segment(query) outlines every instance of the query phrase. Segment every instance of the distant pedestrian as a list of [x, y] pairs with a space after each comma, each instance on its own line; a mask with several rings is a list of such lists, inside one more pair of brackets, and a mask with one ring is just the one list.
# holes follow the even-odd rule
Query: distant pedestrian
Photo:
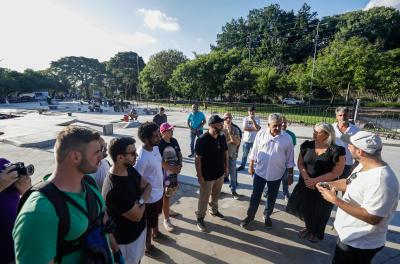
[[268, 196], [265, 203], [264, 217], [266, 228], [272, 228], [272, 221], [270, 217], [273, 211], [280, 185], [283, 176], [286, 170], [288, 171], [288, 181], [293, 182], [294, 152], [294, 147], [291, 139], [289, 135], [281, 131], [282, 127], [282, 118], [279, 113], [269, 114], [268, 121], [268, 129], [263, 129], [256, 135], [253, 147], [249, 155], [249, 173], [253, 178], [253, 190], [251, 196], [246, 218], [242, 221], [240, 225], [245, 228], [253, 221], [258, 208], [265, 185], [267, 184], [268, 188]]
[[252, 106], [248, 108], [248, 116], [243, 119], [243, 132], [244, 130], [243, 140], [244, 144], [243, 145], [243, 154], [241, 164], [237, 169], [239, 171], [243, 170], [245, 167], [247, 162], [247, 158], [250, 151], [253, 146], [254, 141], [257, 133], [261, 128], [260, 123], [260, 118], [255, 115], [256, 110], [254, 106]]
[[180, 147], [178, 142], [173, 136], [173, 126], [168, 123], [163, 123], [160, 127], [160, 132], [162, 137], [158, 147], [163, 160], [162, 164], [163, 168], [164, 176], [164, 185], [163, 208], [164, 220], [163, 224], [165, 228], [169, 232], [173, 232], [174, 228], [170, 220], [170, 216], [176, 216], [179, 214], [170, 209], [170, 198], [176, 194], [178, 187], [178, 174], [180, 173], [182, 166], [182, 156]]
[[[197, 222], [197, 226], [199, 230], [204, 232], [206, 229], [204, 221], [208, 205], [210, 205], [209, 213], [213, 216], [223, 219], [225, 217], [218, 211], [218, 199], [223, 184], [224, 176], [228, 174], [228, 148], [225, 136], [221, 134], [224, 120], [217, 115], [212, 115], [208, 121], [208, 131], [199, 138], [196, 143], [196, 154], [195, 163], [197, 176], [200, 187], [200, 194], [198, 202], [198, 208], [196, 212]], [[211, 202], [209, 202], [210, 194], [211, 196]]]
[[190, 147], [191, 155], [190, 153], [189, 158], [195, 157], [195, 148], [194, 150], [196, 137], [200, 137], [203, 133], [203, 127], [206, 122], [205, 114], [198, 110], [198, 105], [193, 103], [192, 108], [192, 112], [188, 115], [187, 120], [187, 124], [190, 130]]
[[153, 122], [157, 124], [160, 128], [161, 124], [168, 122], [167, 121], [167, 115], [165, 113], [165, 109], [162, 107], [159, 108], [159, 113], [156, 114], [153, 118]]
[[[395, 174], [388, 164], [382, 160], [381, 156], [382, 146], [382, 142], [379, 136], [370, 132], [360, 131], [350, 137], [342, 137], [343, 141], [347, 143], [352, 156], [360, 163], [348, 178], [330, 182], [324, 186], [319, 184], [317, 187], [324, 199], [338, 207], [334, 223], [334, 227], [338, 234], [338, 238], [332, 263], [338, 264], [357, 263], [370, 263], [376, 253], [380, 251], [384, 246], [386, 242], [386, 238], [389, 224], [397, 208], [399, 197], [399, 182]], [[342, 199], [336, 197], [336, 191], [341, 191], [345, 194]]]
[[346, 157], [345, 165], [343, 173], [339, 178], [347, 178], [350, 174], [353, 167], [353, 158], [349, 150], [347, 143], [341, 140], [342, 135], [346, 135], [351, 136], [355, 134], [359, 131], [359, 128], [349, 122], [349, 109], [346, 107], [337, 107], [335, 111], [336, 115], [336, 122], [332, 124], [334, 128], [336, 137], [336, 144], [345, 148], [346, 153]]
[[143, 145], [139, 150], [137, 160], [135, 166], [136, 170], [151, 184], [152, 188], [150, 197], [146, 203], [146, 219], [147, 223], [146, 246], [146, 254], [150, 256], [155, 256], [158, 252], [151, 243], [152, 240], [166, 240], [167, 236], [158, 231], [158, 218], [162, 211], [163, 195], [164, 192], [163, 185], [162, 158], [159, 151], [158, 146], [161, 139], [158, 126], [152, 122], [146, 122], [141, 124], [138, 130], [138, 136], [143, 143]]
[[298, 232], [299, 237], [307, 239], [311, 242], [315, 243], [323, 239], [326, 225], [330, 217], [333, 206], [324, 200], [321, 195], [315, 187], [318, 182], [329, 182], [337, 179], [343, 172], [345, 160], [345, 152], [344, 148], [335, 144], [335, 134], [332, 125], [324, 122], [314, 125], [313, 141], [305, 141], [300, 147], [300, 152], [297, 165], [300, 172], [300, 178], [289, 199], [287, 206], [286, 211], [305, 221], [305, 228]]
[[136, 170], [133, 166], [136, 161], [137, 154], [135, 146], [135, 139], [128, 137], [115, 138], [110, 141], [109, 153], [113, 161], [113, 164], [104, 182], [103, 187], [102, 194], [105, 200], [108, 214], [115, 224], [115, 228], [113, 231], [113, 235], [116, 240], [119, 249], [126, 263], [139, 264], [145, 252], [146, 236], [146, 225], [145, 204], [150, 196], [151, 190], [151, 186]]
[[237, 183], [237, 179], [236, 162], [238, 155], [238, 147], [240, 143], [240, 133], [238, 129], [232, 123], [232, 114], [228, 112], [224, 114], [224, 132], [228, 147], [228, 154], [229, 160], [228, 164], [229, 168], [229, 175], [226, 175], [226, 179], [230, 175], [230, 181], [229, 179], [231, 191], [234, 199], [239, 199], [239, 196], [236, 191]]

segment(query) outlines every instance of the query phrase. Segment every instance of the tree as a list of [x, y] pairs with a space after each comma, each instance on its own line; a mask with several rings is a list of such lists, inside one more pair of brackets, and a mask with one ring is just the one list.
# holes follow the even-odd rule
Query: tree
[[96, 59], [81, 57], [69, 56], [71, 57], [64, 57], [56, 61], [51, 62], [49, 71], [60, 79], [65, 79], [70, 83], [72, 88], [77, 92], [81, 94], [83, 93], [87, 98], [91, 97], [90, 88], [93, 83], [96, 82], [100, 75], [104, 73], [104, 65], [102, 64]]
[[249, 97], [252, 88], [255, 82], [255, 77], [252, 73], [252, 66], [248, 62], [245, 61], [240, 64], [232, 67], [228, 74], [226, 74], [226, 78], [223, 84], [223, 88], [226, 94], [228, 94], [229, 101], [232, 101], [233, 98], [239, 99], [244, 97]]
[[115, 76], [119, 84], [124, 87], [124, 92], [125, 98], [131, 98], [136, 95], [139, 90], [140, 93], [140, 89], [138, 89], [139, 79], [138, 73], [143, 69], [145, 65], [142, 57], [140, 57], [137, 53], [133, 52], [119, 52], [109, 60], [106, 64], [106, 68], [111, 74]]
[[266, 97], [266, 96], [271, 97], [275, 96], [278, 92], [278, 81], [280, 77], [277, 71], [276, 67], [269, 66], [266, 66], [262, 67], [258, 67], [254, 68], [252, 72], [255, 76], [256, 80], [254, 88], [257, 94]]
[[177, 66], [187, 61], [188, 59], [182, 52], [175, 50], [165, 50], [167, 51], [162, 51], [151, 56], [148, 63], [144, 68], [140, 75], [141, 90], [146, 96], [156, 98], [167, 98], [171, 96], [172, 89], [168, 86], [168, 82]]

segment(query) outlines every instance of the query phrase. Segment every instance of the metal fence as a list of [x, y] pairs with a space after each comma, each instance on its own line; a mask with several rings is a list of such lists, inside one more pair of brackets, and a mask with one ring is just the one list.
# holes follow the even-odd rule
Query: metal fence
[[[192, 104], [198, 104], [201, 111], [211, 114], [214, 113], [222, 114], [226, 112], [230, 112], [234, 118], [242, 118], [248, 115], [247, 112], [248, 107], [255, 106], [258, 116], [263, 119], [267, 119], [269, 114], [274, 113], [280, 113], [284, 114], [289, 123], [296, 123], [306, 125], [314, 125], [319, 122], [326, 122], [331, 123], [335, 122], [335, 107], [296, 105], [281, 105], [273, 104], [225, 102], [204, 102], [198, 101], [170, 100], [167, 99], [163, 100], [159, 100], [143, 101], [138, 104], [148, 108], [163, 107], [167, 109], [190, 112]], [[359, 108], [358, 111], [356, 123], [360, 128], [378, 133], [385, 138], [400, 139], [400, 110], [396, 110], [375, 108]], [[354, 108], [350, 107], [350, 116], [353, 117]]]

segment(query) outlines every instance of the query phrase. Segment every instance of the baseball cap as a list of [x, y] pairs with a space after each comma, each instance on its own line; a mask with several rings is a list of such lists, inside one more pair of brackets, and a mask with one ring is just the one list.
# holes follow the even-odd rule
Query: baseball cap
[[168, 130], [173, 130], [174, 126], [170, 125], [169, 123], [165, 122], [166, 123], [162, 123], [160, 126], [160, 133], [162, 133]]
[[208, 121], [208, 125], [216, 124], [221, 123], [225, 122], [224, 121], [219, 115], [214, 115], [210, 116], [210, 117]]
[[355, 134], [351, 136], [344, 134], [341, 136], [341, 140], [349, 144], [351, 144], [360, 149], [370, 154], [373, 154], [377, 152], [382, 150], [382, 146], [383, 146], [381, 139], [379, 136], [371, 132], [365, 131], [360, 131]]
[[256, 110], [254, 106], [250, 106], [249, 108], [248, 106], [248, 111], [255, 111]]

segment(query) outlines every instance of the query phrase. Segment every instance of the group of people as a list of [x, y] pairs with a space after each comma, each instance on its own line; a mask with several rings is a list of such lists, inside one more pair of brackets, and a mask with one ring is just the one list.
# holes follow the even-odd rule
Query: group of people
[[[179, 214], [170, 209], [170, 199], [177, 191], [183, 156], [178, 142], [173, 136], [174, 127], [168, 121], [163, 107], [153, 121], [140, 124], [137, 137], [141, 142], [139, 147], [133, 137], [114, 138], [107, 144], [98, 133], [86, 128], [70, 126], [62, 130], [57, 137], [54, 149], [56, 167], [53, 173], [45, 176], [42, 182], [32, 187], [29, 177], [16, 173], [13, 166], [0, 166], [0, 201], [2, 210], [1, 219], [1, 236], [6, 238], [6, 253], [2, 248], [0, 263], [46, 263], [82, 263], [89, 260], [95, 263], [139, 263], [145, 254], [156, 258], [159, 253], [152, 241], [167, 241], [168, 236], [159, 231], [159, 214], [164, 213], [163, 227], [172, 233], [175, 229], [170, 218]], [[399, 183], [393, 171], [381, 158], [382, 142], [379, 136], [369, 132], [361, 131], [349, 122], [349, 112], [347, 108], [341, 107], [336, 110], [337, 123], [331, 124], [321, 122], [314, 126], [313, 140], [307, 140], [301, 144], [297, 164], [299, 180], [290, 196], [288, 188], [294, 181], [294, 147], [297, 143], [295, 134], [288, 130], [286, 118], [280, 113], [269, 114], [267, 127], [262, 129], [254, 107], [248, 108], [248, 116], [243, 119], [242, 129], [232, 122], [232, 115], [227, 112], [223, 116], [211, 115], [207, 121], [205, 115], [194, 104], [186, 122], [190, 130], [190, 158], [195, 158], [195, 167], [200, 191], [196, 213], [197, 227], [201, 232], [207, 229], [204, 219], [208, 211], [211, 216], [223, 219], [223, 215], [218, 206], [218, 201], [224, 181], [229, 183], [233, 199], [240, 199], [237, 189], [237, 172], [243, 170], [248, 162], [248, 171], [253, 180], [253, 188], [247, 212], [240, 224], [243, 228], [247, 228], [255, 218], [263, 193], [266, 197], [264, 215], [265, 228], [272, 228], [273, 223], [271, 218], [281, 183], [287, 206], [286, 211], [305, 221], [305, 228], [298, 232], [299, 237], [315, 243], [323, 239], [325, 228], [334, 206], [338, 207], [334, 225], [339, 236], [332, 263], [368, 263], [385, 244], [388, 224], [397, 206], [399, 195]], [[240, 145], [243, 139], [243, 155], [240, 166], [236, 167]], [[342, 199], [337, 196], [337, 191], [343, 192]], [[106, 159], [109, 154], [112, 164]], [[0, 160], [4, 165], [8, 160]], [[208, 129], [203, 128], [207, 122]]]

